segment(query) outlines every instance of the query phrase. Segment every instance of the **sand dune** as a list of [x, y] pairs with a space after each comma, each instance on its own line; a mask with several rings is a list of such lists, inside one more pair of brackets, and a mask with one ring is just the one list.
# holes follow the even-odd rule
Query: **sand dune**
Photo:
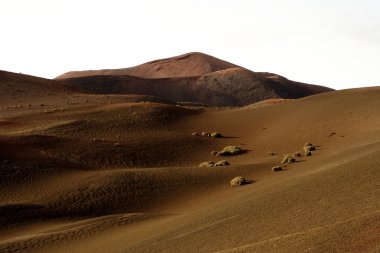
[[[85, 94], [53, 80], [34, 81], [33, 77], [13, 83], [9, 80], [22, 77], [16, 75], [8, 79], [3, 78], [1, 89], [0, 150], [0, 252], [377, 252], [380, 246], [380, 172], [378, 168], [380, 151], [380, 87], [328, 92], [299, 99], [280, 99], [266, 101], [240, 108], [211, 108], [187, 105], [183, 106], [153, 96]], [[251, 74], [286, 83], [287, 79], [271, 74], [247, 72], [229, 68], [208, 74], [197, 80], [211, 89], [214, 84], [202, 79], [218, 78], [223, 86], [225, 78], [240, 72], [239, 79]], [[309, 156], [302, 156], [279, 172], [272, 172], [271, 167], [279, 165], [284, 155], [300, 151], [306, 142], [312, 142], [318, 148]], [[219, 157], [211, 155], [210, 151], [219, 151], [230, 144], [242, 148], [245, 152], [237, 156]], [[252, 179], [254, 183], [231, 189], [229, 182], [235, 175]], [[230, 162], [231, 166], [199, 168], [200, 162], [225, 160]], [[221, 132], [225, 138], [211, 138], [191, 135], [194, 131]], [[29, 96], [29, 90], [44, 96]], [[9, 92], [21, 88], [26, 92]], [[303, 88], [294, 83], [300, 93]]]

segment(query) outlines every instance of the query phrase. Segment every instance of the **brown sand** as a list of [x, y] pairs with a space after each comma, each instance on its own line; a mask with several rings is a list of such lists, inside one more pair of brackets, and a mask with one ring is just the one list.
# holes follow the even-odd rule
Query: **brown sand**
[[[380, 87], [330, 92], [295, 100], [274, 100], [236, 109], [214, 109], [175, 105], [149, 97], [122, 95], [102, 95], [80, 94], [63, 86], [53, 86], [45, 79], [29, 90], [29, 80], [1, 86], [0, 121], [0, 252], [379, 252], [380, 246]], [[279, 164], [284, 155], [300, 151], [306, 141], [318, 146], [311, 157], [300, 156], [295, 163], [286, 166], [284, 171], [273, 173], [270, 168]], [[239, 146], [246, 151], [242, 154], [223, 158], [211, 156], [210, 151], [218, 151], [229, 145]], [[224, 167], [198, 168], [200, 162], [227, 159], [232, 165]], [[228, 183], [234, 176], [242, 176], [255, 181], [250, 184], [232, 189]], [[195, 131], [221, 132], [225, 138], [209, 138], [190, 135]]]

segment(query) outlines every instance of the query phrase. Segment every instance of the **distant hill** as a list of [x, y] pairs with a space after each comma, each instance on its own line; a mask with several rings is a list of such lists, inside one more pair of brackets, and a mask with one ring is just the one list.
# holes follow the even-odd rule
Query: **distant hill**
[[57, 79], [70, 78], [76, 77], [99, 75], [128, 75], [149, 78], [165, 78], [182, 77], [201, 76], [220, 70], [237, 67], [237, 65], [233, 64], [203, 53], [194, 52], [170, 58], [162, 59], [149, 62], [134, 67], [118, 69], [92, 70], [68, 72], [55, 78]]
[[97, 70], [69, 72], [57, 77], [56, 80], [68, 87], [87, 93], [102, 94], [130, 94], [155, 96], [176, 102], [192, 102], [204, 104], [211, 106], [243, 106], [264, 100], [282, 98], [293, 99], [333, 90], [326, 87], [306, 84], [292, 81], [276, 74], [268, 73], [254, 72], [236, 65], [202, 53], [190, 53], [184, 55], [153, 61], [130, 68], [110, 70]]

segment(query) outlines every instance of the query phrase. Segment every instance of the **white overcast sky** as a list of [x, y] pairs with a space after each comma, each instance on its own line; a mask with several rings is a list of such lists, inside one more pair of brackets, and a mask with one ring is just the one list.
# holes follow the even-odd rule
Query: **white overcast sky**
[[264, 71], [279, 74], [293, 80], [329, 86], [338, 89], [355, 87], [380, 85], [380, 0], [175, 0], [4, 0], [0, 0], [0, 69], [50, 78], [71, 70], [76, 70], [131, 67], [148, 61], [195, 51], [206, 53], [256, 71]]

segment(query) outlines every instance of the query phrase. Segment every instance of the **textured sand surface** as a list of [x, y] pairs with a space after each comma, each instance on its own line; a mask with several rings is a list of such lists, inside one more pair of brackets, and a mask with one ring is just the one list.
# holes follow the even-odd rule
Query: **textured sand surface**
[[[176, 105], [153, 97], [130, 95], [105, 95], [83, 94], [63, 86], [52, 86], [49, 80], [36, 81], [32, 79], [1, 83], [0, 92], [0, 252], [379, 252], [380, 245], [380, 87], [329, 92], [295, 100], [271, 100], [248, 106], [234, 109]], [[317, 146], [310, 157], [302, 156], [279, 172], [272, 172], [271, 167], [279, 165], [284, 155], [300, 151], [307, 141]], [[211, 156], [210, 151], [219, 151], [230, 144], [244, 149], [241, 155], [225, 157]], [[230, 187], [230, 180], [237, 175], [252, 179], [253, 183], [234, 188]], [[228, 160], [232, 165], [223, 167], [198, 168], [200, 162]], [[225, 138], [211, 138], [191, 135], [194, 131], [220, 132]]]

